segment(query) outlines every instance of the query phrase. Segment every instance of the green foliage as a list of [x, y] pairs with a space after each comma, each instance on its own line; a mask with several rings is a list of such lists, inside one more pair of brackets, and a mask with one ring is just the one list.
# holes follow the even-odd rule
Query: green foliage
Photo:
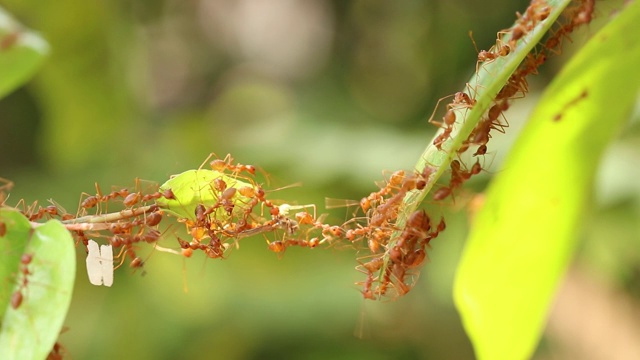
[[598, 162], [605, 148], [628, 117], [640, 87], [640, 72], [636, 69], [640, 61], [640, 45], [636, 30], [640, 17], [640, 5], [636, 2], [596, 35], [572, 60], [554, 80], [543, 96], [539, 105], [509, 156], [504, 167], [492, 183], [488, 191], [485, 205], [477, 215], [456, 278], [454, 295], [466, 329], [474, 344], [479, 359], [529, 359], [539, 338], [551, 299], [575, 249], [577, 225], [588, 202]]
[[[70, 305], [76, 269], [74, 243], [70, 234], [59, 221], [52, 220], [32, 230], [24, 217], [15, 210], [0, 209], [0, 220], [6, 225], [6, 235], [0, 240], [4, 249], [0, 254], [4, 273], [10, 272], [16, 276], [5, 276], [3, 287], [1, 304], [4, 310], [0, 332], [0, 353], [4, 359], [44, 359], [51, 350], [58, 336]], [[6, 294], [12, 294], [19, 290], [23, 296], [22, 302], [15, 310], [7, 301]], [[32, 257], [28, 267], [27, 283], [24, 280], [23, 265], [19, 261], [24, 253]], [[9, 269], [6, 264], [12, 264]]]
[[0, 9], [0, 99], [28, 80], [40, 66], [48, 54], [49, 50], [49, 45], [39, 35], [34, 32], [24, 28], [14, 20], [11, 17], [1, 6]]

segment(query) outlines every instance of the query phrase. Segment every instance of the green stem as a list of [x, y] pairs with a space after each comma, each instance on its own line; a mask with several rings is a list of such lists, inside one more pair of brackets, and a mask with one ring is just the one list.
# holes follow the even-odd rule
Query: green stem
[[[138, 216], [150, 212], [152, 212], [158, 209], [158, 205], [151, 205], [147, 206], [141, 207], [135, 209], [123, 210], [118, 212], [100, 215], [91, 215], [73, 219], [69, 220], [62, 221], [65, 226], [73, 224], [78, 224], [85, 223], [90, 224], [107, 223], [125, 219]], [[96, 229], [90, 229], [93, 230], [98, 230]]]
[[[470, 109], [455, 109], [457, 122], [448, 140], [439, 149], [433, 144], [433, 140], [445, 130], [441, 128], [436, 134], [423, 152], [415, 166], [415, 171], [422, 172], [426, 165], [437, 169], [428, 180], [425, 188], [421, 191], [415, 190], [408, 193], [405, 197], [396, 223], [398, 228], [402, 229], [408, 218], [415, 211], [438, 180], [449, 168], [451, 162], [456, 156], [458, 151], [489, 108], [499, 91], [503, 88], [507, 81], [527, 55], [538, 43], [572, 0], [548, 0], [548, 4], [551, 9], [550, 15], [521, 39], [508, 55], [500, 57], [492, 61], [480, 64], [477, 74], [474, 74], [463, 91], [476, 101], [475, 105]], [[396, 233], [392, 238], [390, 249], [400, 233]], [[472, 94], [469, 89], [474, 89]]]

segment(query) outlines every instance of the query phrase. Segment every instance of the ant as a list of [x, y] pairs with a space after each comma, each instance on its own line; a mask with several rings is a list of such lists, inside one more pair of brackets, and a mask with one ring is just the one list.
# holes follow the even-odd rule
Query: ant
[[364, 258], [359, 258], [357, 261], [361, 264], [356, 267], [356, 270], [363, 273], [367, 275], [366, 281], [362, 282], [357, 282], [356, 285], [362, 285], [362, 294], [365, 299], [375, 300], [378, 298], [374, 295], [379, 292], [373, 290], [373, 283], [379, 279], [373, 274], [381, 269], [384, 263], [384, 260], [382, 256], [378, 256], [367, 262], [360, 261]]
[[13, 31], [12, 33], [6, 34], [0, 43], [0, 51], [4, 51], [7, 50], [16, 44], [20, 38], [21, 34], [21, 32], [17, 31]]
[[447, 127], [443, 132], [434, 139], [433, 144], [434, 145], [439, 149], [437, 150], [442, 150], [442, 145], [443, 145], [445, 141], [449, 139], [453, 129], [452, 127]]
[[24, 253], [20, 259], [20, 271], [22, 275], [22, 281], [18, 289], [12, 295], [10, 301], [11, 306], [14, 310], [18, 309], [21, 305], [24, 298], [23, 294], [23, 290], [28, 286], [28, 276], [32, 274], [28, 268], [33, 259], [33, 255]]
[[68, 353], [65, 347], [58, 342], [56, 342], [47, 356], [46, 360], [63, 360], [65, 356]]
[[322, 242], [317, 238], [313, 238], [309, 240], [287, 240], [268, 242], [268, 249], [276, 253], [284, 253], [287, 247], [294, 246], [306, 247], [313, 248], [317, 247]]
[[392, 267], [392, 274], [396, 280], [392, 283], [397, 292], [399, 296], [403, 296], [407, 294], [411, 290], [411, 286], [405, 283], [404, 280], [406, 273], [405, 267], [403, 263], [394, 263]]
[[59, 213], [57, 207], [54, 205], [50, 205], [44, 208], [40, 207], [36, 213], [29, 216], [29, 221], [35, 221], [40, 219], [46, 214], [47, 214], [52, 217], [58, 215]]
[[217, 202], [215, 204], [205, 211], [204, 216], [208, 215], [215, 211], [218, 207], [222, 206], [229, 216], [232, 214], [235, 205], [232, 199], [235, 195], [238, 190], [234, 187], [226, 188], [218, 198]]
[[453, 190], [462, 186], [464, 182], [471, 178], [471, 176], [479, 174], [482, 170], [479, 160], [472, 166], [471, 170], [463, 170], [460, 161], [456, 160], [453, 160], [450, 165], [451, 169], [451, 177], [450, 181], [449, 186], [438, 189], [433, 195], [433, 199], [437, 201], [443, 200], [451, 194]]
[[[455, 123], [456, 119], [456, 114], [452, 111], [466, 108], [470, 109], [475, 105], [476, 101], [470, 97], [468, 93], [462, 92], [457, 92], [454, 94], [450, 95], [440, 98], [436, 104], [433, 111], [431, 116], [428, 121], [441, 127], [444, 122], [445, 125], [451, 126]], [[447, 110], [443, 118], [443, 123], [437, 122], [433, 121], [433, 118], [439, 106], [440, 102], [445, 99], [449, 98], [454, 96], [454, 100], [450, 103], [445, 106]], [[470, 85], [466, 84], [470, 92], [472, 91]]]
[[502, 40], [498, 37], [495, 45], [488, 50], [479, 50], [475, 41], [473, 35], [472, 31], [469, 31], [469, 36], [478, 54], [477, 58], [476, 71], [477, 75], [479, 71], [479, 67], [481, 63], [488, 63], [502, 57], [509, 55], [511, 51], [511, 47], [508, 45], [502, 42]]
[[[211, 157], [216, 156], [214, 157], [218, 158], [208, 163], [212, 170], [222, 173], [226, 170], [232, 173], [236, 177], [242, 172], [246, 172], [252, 176], [255, 176], [256, 168], [252, 165], [244, 165], [239, 163], [235, 165], [231, 164], [234, 160], [231, 154], [227, 154], [223, 159], [219, 159], [215, 153], [210, 153], [210, 154], [201, 165], [200, 168], [201, 168], [208, 162]], [[253, 184], [252, 178], [247, 178]]]
[[176, 197], [172, 189], [168, 188], [162, 192], [162, 197], [169, 200], [176, 200]]
[[[444, 97], [439, 100], [429, 121], [430, 122], [442, 127], [443, 124], [447, 125], [442, 132], [434, 139], [433, 144], [440, 150], [442, 150], [441, 146], [450, 136], [453, 131], [453, 126], [456, 121], [456, 116], [454, 110], [457, 110], [465, 108], [470, 109], [476, 104], [476, 100], [472, 99], [470, 95], [464, 92], [456, 92], [455, 94]], [[453, 96], [454, 100], [446, 106], [447, 110], [442, 123], [433, 121], [432, 119], [439, 104], [442, 100], [452, 96]], [[467, 84], [468, 88], [469, 84]]]
[[384, 197], [402, 186], [404, 186], [405, 174], [404, 170], [398, 170], [391, 175], [389, 180], [386, 185], [382, 187], [379, 191], [373, 192], [368, 196], [364, 198], [360, 201], [360, 206], [365, 214], [369, 209], [373, 203], [379, 202], [384, 199]]
[[520, 91], [523, 95], [519, 97], [524, 97], [524, 94], [528, 93], [528, 84], [523, 74], [516, 72], [508, 79], [504, 87], [500, 90], [496, 96], [496, 100], [505, 99], [513, 99], [515, 95]]
[[[96, 195], [90, 195], [83, 192], [80, 199], [79, 208], [86, 210], [94, 208], [99, 204], [105, 202], [109, 200], [109, 196], [103, 196], [99, 185], [96, 181], [95, 185]], [[83, 195], [88, 195], [87, 199], [82, 200]], [[98, 210], [101, 211], [101, 209]]]
[[423, 248], [419, 248], [408, 254], [405, 258], [404, 263], [407, 268], [411, 269], [419, 267], [424, 261], [427, 257], [426, 252]]
[[[510, 126], [503, 114], [509, 107], [508, 101], [504, 100], [496, 103], [489, 109], [487, 117], [487, 121], [491, 123], [491, 128], [496, 130], [502, 133], [505, 133], [505, 128]], [[506, 124], [502, 124], [498, 119], [501, 114]]]
[[508, 43], [514, 49], [518, 40], [519, 40], [532, 30], [540, 22], [545, 20], [551, 14], [551, 9], [548, 5], [545, 0], [533, 0], [530, 5], [526, 10], [524, 15], [523, 15], [516, 11], [517, 20], [515, 26], [510, 29], [511, 37]]
[[400, 205], [406, 194], [404, 191], [400, 191], [383, 203], [376, 207], [374, 212], [369, 222], [369, 226], [380, 226], [389, 221], [394, 220], [397, 216], [398, 209]]
[[145, 221], [146, 225], [152, 227], [157, 225], [161, 222], [162, 218], [162, 215], [160, 211], [156, 211], [147, 215]]
[[4, 199], [4, 193], [5, 191], [9, 191], [13, 188], [14, 184], [13, 182], [7, 179], [0, 177], [0, 205], [4, 204], [5, 197]]
[[440, 188], [434, 192], [433, 196], [433, 200], [438, 201], [444, 200], [446, 198], [451, 194], [453, 189], [450, 187], [442, 187]]
[[397, 244], [402, 247], [406, 243], [411, 243], [413, 238], [417, 236], [425, 235], [430, 229], [430, 218], [427, 213], [423, 210], [417, 210], [410, 215], [406, 223], [405, 227]]
[[370, 271], [367, 275], [367, 279], [362, 283], [357, 283], [357, 286], [358, 285], [362, 284], [363, 288], [362, 292], [363, 296], [365, 299], [376, 300], [377, 298], [372, 290], [372, 285], [375, 280], [374, 274]]
[[592, 19], [595, 4], [595, 0], [582, 0], [582, 4], [579, 8], [576, 14], [573, 16], [571, 24], [575, 27], [581, 25], [590, 23]]
[[129, 190], [125, 188], [123, 188], [119, 190], [113, 190], [112, 192], [105, 196], [108, 199], [112, 200], [117, 198], [118, 197], [126, 198], [129, 194]]
[[475, 154], [474, 152], [473, 156], [477, 156], [484, 155], [486, 154], [488, 149], [486, 144], [482, 144], [477, 148]]

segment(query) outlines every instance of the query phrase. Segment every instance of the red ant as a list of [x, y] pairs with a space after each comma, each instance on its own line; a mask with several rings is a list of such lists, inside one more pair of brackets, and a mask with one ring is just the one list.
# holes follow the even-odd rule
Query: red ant
[[417, 268], [423, 263], [427, 256], [426, 257], [426, 252], [424, 249], [420, 248], [406, 255], [404, 263], [406, 267], [410, 269]]
[[406, 194], [404, 191], [400, 191], [387, 200], [383, 203], [376, 207], [374, 213], [371, 217], [369, 224], [371, 226], [380, 226], [389, 221], [395, 219], [397, 216], [397, 210], [400, 205]]
[[147, 215], [145, 221], [146, 225], [152, 227], [157, 225], [161, 222], [162, 218], [162, 214], [158, 211], [151, 213]]
[[476, 151], [473, 155], [474, 156], [485, 155], [487, 152], [487, 148], [486, 144], [483, 144], [478, 147]]
[[377, 299], [372, 290], [372, 285], [375, 280], [375, 278], [372, 272], [367, 273], [367, 278], [363, 284], [362, 282], [363, 288], [362, 293], [364, 298], [366, 299], [375, 300]]
[[317, 238], [313, 238], [309, 240], [289, 240], [277, 241], [269, 242], [268, 247], [271, 251], [278, 253], [283, 253], [287, 247], [294, 246], [306, 247], [313, 248], [317, 247], [321, 241]]
[[390, 178], [386, 185], [379, 190], [380, 191], [373, 192], [368, 196], [360, 200], [360, 205], [362, 209], [365, 213], [370, 209], [373, 203], [379, 202], [384, 199], [384, 197], [402, 186], [405, 178], [405, 174], [404, 170], [400, 170], [393, 172]]
[[439, 149], [437, 150], [442, 150], [442, 146], [447, 139], [449, 139], [453, 129], [452, 127], [447, 127], [443, 132], [434, 139], [433, 144]]
[[504, 87], [500, 90], [496, 96], [496, 100], [503, 99], [512, 99], [520, 91], [523, 95], [528, 93], [528, 84], [523, 74], [516, 72], [508, 80]]
[[5, 194], [5, 191], [10, 191], [13, 187], [14, 183], [12, 181], [0, 177], [0, 206], [4, 204], [7, 198]]
[[13, 31], [13, 32], [6, 34], [0, 43], [0, 51], [4, 51], [8, 49], [16, 44], [20, 38], [21, 34], [19, 31]]
[[433, 196], [433, 200], [438, 201], [444, 200], [446, 198], [452, 193], [452, 188], [448, 187], [442, 187], [435, 191]]
[[403, 296], [407, 294], [411, 290], [411, 286], [407, 285], [404, 281], [405, 275], [406, 275], [406, 271], [405, 267], [403, 263], [394, 263], [392, 267], [392, 273], [396, 281], [392, 282], [399, 296]]
[[481, 63], [488, 63], [502, 57], [509, 55], [511, 51], [511, 47], [509, 45], [505, 44], [498, 38], [495, 45], [490, 48], [490, 50], [479, 50], [475, 41], [473, 37], [472, 31], [469, 31], [469, 36], [478, 54], [477, 58], [476, 71], [477, 75], [479, 71], [479, 67]]
[[107, 198], [112, 200], [118, 197], [126, 198], [129, 194], [129, 190], [125, 188], [123, 188], [119, 190], [113, 190], [112, 192], [105, 196]]
[[460, 187], [466, 181], [472, 176], [477, 174], [481, 172], [482, 168], [478, 160], [474, 165], [471, 170], [467, 171], [462, 169], [461, 163], [457, 160], [453, 160], [450, 165], [451, 169], [451, 177], [449, 185], [440, 188], [434, 192], [433, 198], [435, 201], [439, 201], [443, 200], [449, 196], [455, 189]]
[[[463, 92], [456, 92], [455, 94], [446, 96], [439, 99], [437, 103], [431, 116], [428, 121], [442, 127], [442, 123], [447, 124], [445, 125], [452, 126], [456, 120], [456, 116], [453, 110], [457, 110], [465, 108], [471, 108], [477, 102], [473, 99], [467, 93]], [[448, 98], [453, 96], [454, 100], [446, 106], [447, 110], [443, 118], [443, 122], [441, 123], [433, 121], [433, 118], [438, 108], [441, 101]]]
[[57, 207], [54, 205], [50, 205], [44, 208], [40, 207], [36, 213], [34, 214], [29, 215], [29, 219], [30, 221], [34, 221], [40, 219], [46, 214], [47, 214], [52, 217], [57, 216], [59, 212], [58, 211]]
[[58, 342], [56, 342], [47, 356], [46, 360], [63, 360], [65, 355], [67, 355], [67, 351], [63, 345], [62, 345]]
[[409, 217], [406, 223], [405, 228], [402, 235], [401, 234], [401, 239], [408, 236], [419, 235], [425, 234], [429, 231], [430, 227], [430, 218], [427, 213], [423, 210], [415, 210]]
[[476, 104], [476, 100], [471, 98], [466, 92], [457, 92], [453, 95], [454, 99], [451, 103], [447, 105], [447, 111], [443, 119], [443, 123], [440, 123], [432, 121], [433, 115], [435, 112], [440, 101], [451, 96], [451, 95], [440, 99], [436, 105], [436, 108], [429, 121], [440, 126], [443, 124], [447, 125], [442, 133], [440, 134], [434, 139], [433, 143], [440, 151], [442, 145], [450, 136], [453, 130], [453, 126], [456, 120], [455, 109], [467, 108], [471, 108]]
[[19, 308], [23, 301], [24, 297], [22, 292], [28, 285], [28, 277], [31, 273], [28, 268], [29, 264], [33, 261], [33, 254], [23, 254], [20, 259], [20, 271], [22, 275], [22, 281], [18, 290], [15, 291], [12, 295], [10, 301], [11, 306], [14, 310]]
[[595, 4], [595, 0], [582, 0], [582, 4], [578, 10], [576, 14], [574, 14], [572, 20], [572, 24], [574, 27], [577, 26], [590, 23], [592, 19]]
[[[79, 207], [85, 210], [91, 209], [96, 207], [99, 203], [105, 202], [109, 199], [107, 196], [103, 196], [100, 187], [96, 181], [95, 187], [97, 194], [88, 196], [86, 199], [82, 200], [81, 196], [81, 201]], [[82, 193], [82, 196], [90, 194]]]
[[[491, 124], [491, 128], [503, 133], [505, 132], [503, 128], [509, 127], [509, 124], [505, 117], [504, 118], [503, 112], [509, 108], [509, 103], [505, 100], [498, 102], [491, 107], [488, 112], [488, 116], [486, 121], [487, 121]], [[502, 114], [506, 124], [502, 124], [498, 119]]]
[[510, 29], [511, 37], [508, 43], [512, 48], [515, 48], [516, 42], [529, 32], [540, 22], [545, 20], [550, 15], [551, 9], [547, 4], [545, 0], [533, 0], [530, 5], [526, 10], [525, 15], [521, 15], [519, 12], [515, 12], [518, 19], [515, 26]]
[[[232, 163], [234, 160], [231, 154], [227, 154], [224, 159], [215, 159], [209, 163], [210, 166], [214, 171], [223, 172], [227, 170], [236, 175], [244, 171], [251, 175], [255, 175], [256, 168], [252, 165], [247, 165], [239, 164], [233, 165]], [[214, 153], [211, 153], [201, 166], [209, 160], [213, 156], [218, 156]]]
[[162, 192], [162, 196], [167, 199], [170, 200], [176, 200], [176, 197], [172, 189], [168, 188]]
[[215, 204], [205, 211], [204, 215], [208, 215], [215, 211], [215, 210], [221, 206], [222, 206], [229, 216], [232, 212], [235, 205], [232, 199], [235, 194], [236, 194], [237, 190], [235, 187], [230, 187], [225, 190], [222, 193], [218, 198], [217, 202]]
[[446, 223], [443, 216], [441, 219], [438, 225], [433, 232], [429, 234], [427, 238], [423, 241], [427, 246], [431, 240], [435, 238], [442, 232], [446, 229]]

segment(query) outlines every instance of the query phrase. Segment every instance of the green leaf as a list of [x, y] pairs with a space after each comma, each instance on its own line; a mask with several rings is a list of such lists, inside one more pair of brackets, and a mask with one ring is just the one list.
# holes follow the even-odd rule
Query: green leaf
[[[160, 187], [160, 192], [170, 189], [175, 196], [175, 200], [163, 198], [158, 199], [157, 204], [169, 213], [179, 218], [184, 219], [195, 220], [195, 210], [197, 205], [201, 204], [207, 207], [213, 206], [218, 200], [219, 192], [213, 186], [214, 179], [222, 179], [226, 184], [228, 188], [234, 188], [238, 189], [244, 187], [256, 188], [251, 184], [237, 179], [214, 170], [200, 169], [202, 170], [189, 170], [174, 176]], [[240, 195], [236, 190], [236, 194], [232, 197], [232, 201], [237, 205], [247, 204], [251, 198]], [[219, 211], [214, 213], [217, 220], [223, 221], [230, 217], [223, 211]], [[243, 206], [236, 206], [233, 211], [242, 211]]]
[[15, 284], [14, 280], [16, 271], [19, 268], [20, 258], [23, 253], [30, 236], [31, 227], [27, 218], [19, 212], [13, 209], [5, 208], [0, 208], [0, 226], [5, 232], [4, 236], [0, 236], [0, 319], [2, 319], [9, 304], [10, 299]]
[[0, 99], [27, 81], [35, 72], [49, 53], [49, 45], [38, 34], [23, 27], [18, 23], [0, 6]]
[[28, 283], [23, 287], [23, 276], [21, 272], [22, 263], [15, 267], [12, 272], [18, 275], [11, 281], [14, 285], [12, 292], [21, 291], [23, 295], [23, 300], [20, 306], [15, 309], [9, 305], [5, 313], [0, 331], [0, 353], [4, 359], [44, 359], [53, 347], [61, 329], [70, 304], [75, 276], [75, 258], [74, 243], [70, 234], [58, 220], [50, 220], [45, 224], [36, 228], [28, 238], [20, 238], [27, 244], [24, 253], [33, 256], [29, 265]]
[[640, 21], [640, 3], [634, 2], [615, 19], [591, 39], [552, 82], [510, 154], [504, 166], [487, 191], [486, 203], [477, 216], [458, 269], [454, 287], [454, 298], [479, 359], [524, 359], [530, 357], [539, 339], [550, 303], [559, 281], [566, 269], [576, 246], [576, 230], [583, 210], [587, 205], [598, 162], [605, 148], [628, 118], [640, 88], [640, 39], [637, 35], [637, 25]]

